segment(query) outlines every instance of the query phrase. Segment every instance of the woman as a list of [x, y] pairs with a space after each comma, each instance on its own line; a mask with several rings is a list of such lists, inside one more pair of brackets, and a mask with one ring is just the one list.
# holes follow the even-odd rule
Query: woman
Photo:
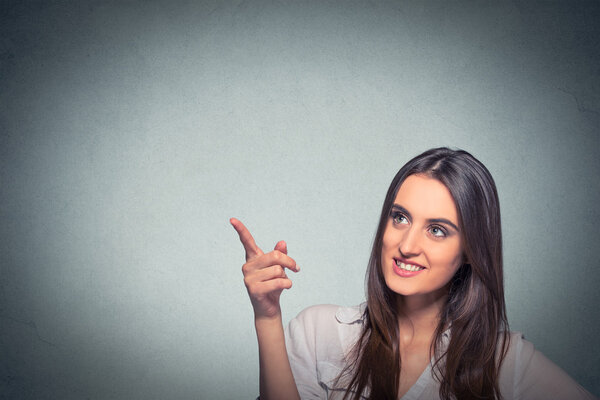
[[295, 261], [288, 256], [285, 241], [277, 243], [274, 251], [265, 254], [256, 245], [249, 231], [236, 219], [231, 220], [246, 250], [246, 262], [242, 269], [255, 314], [255, 323], [259, 346], [261, 399], [319, 399], [323, 398], [368, 399], [581, 399], [593, 397], [519, 335], [508, 332], [503, 287], [501, 231], [498, 197], [493, 179], [486, 167], [467, 152], [439, 148], [430, 150], [412, 159], [395, 176], [386, 195], [367, 271], [367, 302], [359, 307], [316, 306], [305, 310], [291, 322], [284, 335], [278, 297], [293, 284], [284, 270], [298, 271]]

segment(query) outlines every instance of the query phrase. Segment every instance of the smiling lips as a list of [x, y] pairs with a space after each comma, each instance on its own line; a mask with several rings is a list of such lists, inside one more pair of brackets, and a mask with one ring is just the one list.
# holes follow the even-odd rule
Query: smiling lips
[[426, 268], [416, 264], [412, 264], [403, 262], [403, 260], [399, 259], [394, 259], [394, 272], [398, 275], [404, 277], [408, 277], [415, 276]]

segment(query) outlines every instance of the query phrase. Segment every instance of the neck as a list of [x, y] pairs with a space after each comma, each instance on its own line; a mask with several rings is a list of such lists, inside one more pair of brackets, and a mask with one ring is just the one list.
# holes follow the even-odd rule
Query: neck
[[397, 303], [399, 314], [398, 321], [402, 340], [410, 342], [415, 338], [431, 338], [434, 334], [439, 322], [441, 312], [445, 304], [447, 297], [447, 290], [440, 290], [440, 291], [423, 295], [405, 296], [397, 296]]

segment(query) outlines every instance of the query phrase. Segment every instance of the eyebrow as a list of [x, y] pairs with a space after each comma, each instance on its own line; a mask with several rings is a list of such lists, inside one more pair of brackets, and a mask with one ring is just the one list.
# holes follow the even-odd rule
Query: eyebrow
[[[447, 219], [443, 218], [432, 218], [434, 219], [429, 219], [428, 218], [427, 223], [439, 223], [446, 224], [450, 226], [456, 230], [458, 232], [460, 231], [459, 230], [457, 226], [452, 222]], [[401, 212], [410, 218], [412, 218], [412, 216], [408, 210], [407, 210], [403, 207], [397, 204], [393, 204], [392, 206], [392, 210], [396, 210]]]

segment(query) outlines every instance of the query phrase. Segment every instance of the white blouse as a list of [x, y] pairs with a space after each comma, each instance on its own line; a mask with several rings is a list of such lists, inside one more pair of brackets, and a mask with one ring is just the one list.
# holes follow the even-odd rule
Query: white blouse
[[[286, 330], [286, 347], [296, 384], [302, 400], [323, 399], [342, 399], [345, 389], [333, 387], [334, 381], [345, 365], [345, 358], [358, 339], [362, 328], [365, 304], [353, 307], [342, 307], [334, 305], [320, 305], [307, 308], [295, 318], [291, 320]], [[596, 399], [579, 385], [561, 369], [549, 360], [519, 333], [512, 332], [509, 349], [500, 369], [499, 376], [500, 391], [505, 400], [541, 400], [556, 399], [561, 400]], [[439, 400], [439, 384], [432, 374], [431, 363], [423, 372], [416, 382], [401, 399], [406, 400]], [[449, 340], [446, 332], [443, 340]]]

